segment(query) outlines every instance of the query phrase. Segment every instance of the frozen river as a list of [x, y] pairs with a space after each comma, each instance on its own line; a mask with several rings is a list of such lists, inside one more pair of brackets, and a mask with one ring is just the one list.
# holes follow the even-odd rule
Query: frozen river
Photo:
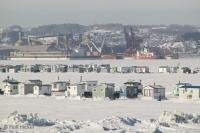
[[[145, 86], [154, 83], [162, 85], [166, 88], [167, 96], [170, 100], [159, 101], [143, 99], [115, 100], [114, 101], [108, 100], [100, 100], [86, 99], [88, 100], [78, 99], [70, 100], [63, 97], [51, 97], [39, 96], [39, 97], [30, 95], [26, 96], [0, 96], [0, 101], [1, 105], [0, 112], [0, 120], [6, 117], [12, 112], [16, 110], [22, 113], [38, 113], [41, 117], [54, 120], [56, 119], [63, 120], [82, 120], [98, 121], [111, 116], [127, 116], [140, 119], [145, 123], [141, 123], [138, 125], [125, 127], [121, 126], [128, 131], [129, 127], [142, 130], [146, 128], [146, 132], [152, 132], [147, 128], [152, 128], [152, 123], [145, 124], [146, 120], [153, 118], [158, 118], [163, 111], [178, 111], [186, 113], [200, 113], [200, 101], [182, 100], [173, 98], [170, 95], [176, 83], [180, 81], [183, 82], [189, 82], [195, 84], [200, 84], [200, 73], [196, 74], [185, 74], [181, 73], [171, 74], [167, 74], [157, 73], [158, 67], [166, 65], [171, 66], [175, 66], [180, 65], [181, 67], [186, 66], [192, 68], [200, 67], [200, 59], [182, 59], [178, 60], [82, 60], [42, 61], [0, 61], [0, 65], [33, 64], [104, 64], [108, 64], [120, 66], [149, 66], [151, 73], [146, 74], [128, 73], [130, 74], [112, 73], [74, 73], [70, 72], [64, 73], [31, 73], [27, 72], [25, 73], [21, 72], [17, 73], [0, 73], [0, 80], [3, 80], [9, 76], [22, 82], [29, 79], [41, 79], [45, 83], [50, 83], [58, 79], [66, 81], [77, 82], [80, 80], [80, 76], [82, 76], [84, 80], [97, 80], [100, 82], [110, 82], [115, 83], [117, 88], [130, 79], [136, 80], [137, 81], [142, 80], [142, 84]], [[193, 125], [185, 127], [185, 125], [180, 125], [176, 127], [168, 128], [165, 127], [161, 128], [164, 132], [199, 132], [200, 130], [197, 125], [193, 124]], [[103, 132], [103, 127], [91, 124], [89, 127], [83, 128], [83, 133], [88, 132]], [[49, 132], [49, 127], [41, 127], [39, 128], [34, 128], [35, 132]], [[116, 126], [120, 126], [121, 122], [117, 123], [110, 120], [111, 127]], [[67, 127], [74, 126], [71, 124], [64, 127], [62, 124], [60, 129], [64, 129]], [[81, 130], [77, 130], [77, 132], [81, 132]]]
[[127, 74], [115, 73], [76, 73], [69, 72], [65, 73], [24, 73], [1, 73], [0, 80], [4, 80], [7, 76], [9, 76], [16, 79], [20, 81], [24, 81], [30, 79], [40, 79], [45, 83], [50, 83], [54, 81], [57, 81], [59, 75], [59, 79], [62, 80], [66, 81], [70, 80], [72, 82], [77, 82], [80, 80], [80, 76], [82, 76], [84, 81], [85, 80], [97, 80], [100, 82], [108, 82], [115, 83], [117, 88], [123, 84], [125, 82], [130, 79], [138, 81], [141, 80], [144, 86], [155, 83], [158, 84], [162, 85], [167, 88], [166, 89], [167, 93], [170, 93], [176, 83], [180, 82], [178, 81], [185, 82], [190, 82], [194, 84], [200, 84], [200, 73], [196, 74], [185, 74], [181, 73], [171, 74], [167, 74], [157, 73], [158, 69], [159, 66], [163, 66], [165, 65], [172, 66], [176, 66], [178, 65], [182, 67], [185, 66], [192, 68], [200, 67], [200, 59], [194, 58], [195, 59], [190, 59], [168, 60], [56, 60], [44, 61], [40, 60], [26, 61], [9, 61], [11, 60], [4, 61], [0, 61], [0, 64], [4, 65], [7, 64], [15, 65], [18, 64], [69, 64], [67, 65], [74, 64], [110, 64], [113, 66], [117, 65], [118, 66], [135, 66], [133, 65], [140, 66], [149, 66], [150, 68], [151, 73], [147, 74], [143, 74], [131, 73]]

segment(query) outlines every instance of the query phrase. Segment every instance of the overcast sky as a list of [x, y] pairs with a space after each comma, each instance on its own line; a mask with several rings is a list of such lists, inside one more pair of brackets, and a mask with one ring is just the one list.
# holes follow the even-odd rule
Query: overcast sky
[[110, 23], [137, 24], [191, 24], [200, 25], [200, 0], [0, 0], [0, 26], [7, 26], [15, 24], [18, 24], [22, 26], [36, 26], [45, 24], [76, 23], [83, 24], [106, 23]]

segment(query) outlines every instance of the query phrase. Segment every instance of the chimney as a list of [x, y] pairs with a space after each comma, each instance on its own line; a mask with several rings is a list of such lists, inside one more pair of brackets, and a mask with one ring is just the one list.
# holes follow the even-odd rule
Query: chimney
[[154, 87], [156, 85], [154, 81]]

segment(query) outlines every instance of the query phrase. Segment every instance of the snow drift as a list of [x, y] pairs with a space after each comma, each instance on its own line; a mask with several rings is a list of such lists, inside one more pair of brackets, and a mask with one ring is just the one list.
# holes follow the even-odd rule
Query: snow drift
[[[99, 132], [113, 132], [117, 133], [140, 132], [157, 132], [155, 133], [162, 132], [172, 132], [172, 128], [173, 129], [177, 132], [187, 131], [200, 132], [200, 116], [199, 114], [190, 114], [179, 112], [171, 112], [165, 111], [161, 113], [160, 117], [156, 120], [157, 119], [144, 120], [140, 120], [132, 117], [126, 116], [114, 116], [103, 119], [96, 122], [87, 121], [69, 120], [62, 121], [56, 120], [54, 121], [42, 118], [39, 117], [38, 114], [21, 114], [16, 111], [12, 113], [6, 118], [0, 121], [0, 132], [3, 128], [3, 131], [7, 132], [9, 131], [14, 132], [18, 132], [14, 129], [4, 129], [3, 127], [6, 125], [24, 125], [28, 126], [31, 125], [35, 128], [31, 129], [31, 130], [39, 132], [62, 133], [67, 132], [88, 132], [92, 131]], [[194, 130], [189, 126], [188, 127], [184, 125], [184, 128], [181, 127], [180, 124], [193, 125], [194, 126], [199, 127]], [[22, 129], [19, 131], [23, 132], [26, 132], [26, 129]]]
[[185, 123], [194, 124], [200, 124], [200, 114], [189, 114], [181, 112], [176, 112], [178, 111], [172, 112], [164, 111], [160, 116], [158, 120], [161, 123], [182, 123], [187, 124]]
[[7, 118], [2, 120], [0, 124], [1, 125], [25, 125], [40, 126], [51, 126], [55, 124], [55, 122], [45, 119], [41, 118], [40, 119], [37, 113], [31, 113], [27, 115], [28, 114], [20, 114], [16, 111], [14, 111], [14, 112], [10, 114]]

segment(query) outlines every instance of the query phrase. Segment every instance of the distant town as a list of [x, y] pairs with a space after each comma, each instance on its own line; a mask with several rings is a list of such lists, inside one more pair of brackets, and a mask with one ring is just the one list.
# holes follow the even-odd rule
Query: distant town
[[192, 25], [133, 25], [111, 24], [98, 24], [86, 26], [77, 24], [53, 24], [51, 25], [47, 25], [30, 28], [25, 28], [15, 25], [5, 28], [0, 28], [0, 59], [13, 60], [22, 60], [29, 59], [27, 60], [52, 59], [72, 59], [70, 60], [79, 59], [96, 59], [145, 59], [174, 59], [200, 56], [200, 27]]

